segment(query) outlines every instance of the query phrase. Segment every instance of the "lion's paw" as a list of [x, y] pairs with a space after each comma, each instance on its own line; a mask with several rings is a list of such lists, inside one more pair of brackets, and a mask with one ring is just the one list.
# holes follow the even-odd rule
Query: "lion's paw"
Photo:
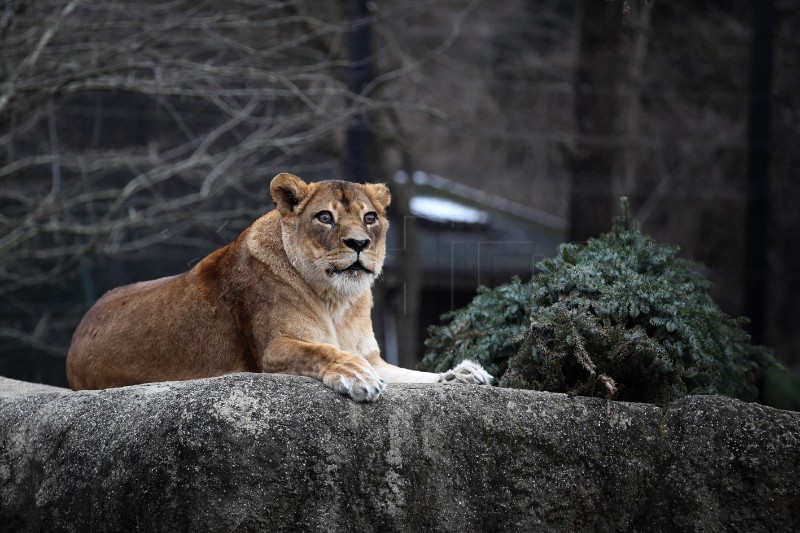
[[489, 373], [485, 371], [481, 365], [473, 361], [465, 360], [452, 369], [446, 372], [440, 374], [439, 383], [463, 383], [472, 384], [491, 385], [493, 378]]
[[349, 361], [335, 365], [328, 370], [323, 378], [323, 383], [330, 388], [339, 393], [350, 396], [353, 400], [360, 402], [377, 400], [386, 387], [386, 384], [366, 361]]

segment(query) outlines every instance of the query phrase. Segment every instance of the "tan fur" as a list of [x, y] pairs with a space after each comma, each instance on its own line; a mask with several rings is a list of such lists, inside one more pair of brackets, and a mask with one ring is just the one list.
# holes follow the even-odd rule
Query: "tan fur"
[[[371, 326], [371, 283], [380, 274], [384, 259], [388, 221], [385, 216], [390, 200], [389, 190], [382, 184], [359, 185], [335, 181], [308, 184], [286, 172], [275, 177], [269, 189], [278, 208], [257, 220], [229, 245], [209, 255], [188, 272], [173, 277], [121, 287], [106, 294], [90, 309], [76, 330], [67, 359], [67, 378], [72, 389], [95, 389], [158, 381], [195, 379], [242, 371], [287, 373], [315, 377], [333, 389], [359, 400], [375, 400], [384, 388], [385, 382], [436, 382], [440, 375], [397, 368], [382, 361]], [[336, 223], [328, 226], [315, 217], [322, 211], [330, 211]], [[345, 243], [349, 239], [370, 242], [360, 253]], [[357, 257], [370, 272], [342, 270], [355, 263]], [[366, 213], [377, 213], [375, 224], [365, 223]]]

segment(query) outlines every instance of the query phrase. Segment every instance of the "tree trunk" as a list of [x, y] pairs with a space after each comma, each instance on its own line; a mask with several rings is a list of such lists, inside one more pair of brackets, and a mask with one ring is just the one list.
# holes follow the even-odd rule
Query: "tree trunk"
[[[362, 96], [365, 88], [372, 79], [371, 57], [371, 27], [369, 21], [370, 14], [367, 0], [350, 0], [350, 21], [353, 27], [349, 35], [349, 43], [348, 90], [354, 98]], [[362, 109], [354, 114], [347, 128], [347, 154], [345, 164], [346, 168], [345, 179], [358, 182], [368, 179], [368, 151], [371, 134], [367, 115]]]
[[614, 209], [614, 201], [612, 191], [613, 177], [618, 149], [616, 135], [618, 85], [622, 70], [620, 56], [623, 4], [621, 0], [608, 1], [585, 0], [580, 43], [575, 82], [575, 109], [577, 129], [576, 153], [573, 159], [573, 171], [570, 204], [570, 226], [568, 238], [572, 241], [581, 241], [609, 230]]
[[624, 157], [622, 178], [615, 190], [615, 196], [627, 196], [632, 198], [636, 195], [637, 172], [639, 160], [639, 149], [638, 142], [641, 118], [641, 98], [643, 75], [651, 22], [653, 6], [653, 2], [643, 1], [634, 23], [634, 32], [631, 61], [629, 71], [630, 86], [628, 91], [626, 121], [626, 134], [627, 138]]
[[753, 32], [748, 130], [749, 154], [747, 180], [747, 214], [745, 276], [745, 300], [746, 314], [751, 318], [750, 333], [755, 343], [762, 344], [766, 341], [768, 223], [769, 203], [769, 181], [771, 166], [771, 101], [773, 66], [775, 20], [773, 0], [753, 0]]

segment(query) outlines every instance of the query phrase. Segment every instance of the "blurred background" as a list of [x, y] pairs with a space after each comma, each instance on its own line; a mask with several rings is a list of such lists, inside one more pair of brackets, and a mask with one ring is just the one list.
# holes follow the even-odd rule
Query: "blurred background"
[[286, 170], [310, 180], [334, 178], [390, 183], [394, 199], [386, 273], [376, 288], [375, 328], [387, 359], [411, 368], [423, 357], [426, 329], [444, 312], [469, 302], [479, 284], [498, 285], [516, 275], [529, 280], [539, 258], [553, 255], [561, 242], [582, 241], [609, 229], [621, 195], [629, 197], [633, 215], [653, 239], [681, 246], [681, 256], [700, 262], [714, 284], [713, 297], [728, 314], [750, 316], [753, 340], [770, 346], [789, 371], [767, 377], [765, 402], [800, 410], [800, 179], [800, 0], [701, 2], [689, 0], [482, 0], [365, 1], [361, 0], [174, 0], [165, 2], [36, 0], [7, 0], [0, 9], [0, 375], [65, 386], [64, 361], [73, 331], [83, 314], [104, 292], [116, 286], [184, 272], [210, 252], [230, 242], [257, 217], [273, 207], [267, 187], [272, 176]]

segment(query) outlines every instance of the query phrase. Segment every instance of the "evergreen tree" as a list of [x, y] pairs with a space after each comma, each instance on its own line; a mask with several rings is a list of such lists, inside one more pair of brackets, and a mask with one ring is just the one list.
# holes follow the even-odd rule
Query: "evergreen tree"
[[429, 350], [420, 368], [439, 372], [466, 358], [477, 359], [506, 386], [663, 404], [689, 394], [723, 394], [747, 400], [757, 399], [756, 378], [776, 362], [767, 348], [753, 345], [743, 328], [747, 319], [729, 317], [714, 303], [708, 292], [710, 285], [695, 264], [677, 257], [678, 247], [660, 245], [641, 233], [638, 225], [627, 216], [627, 206], [623, 198], [623, 215], [614, 220], [612, 231], [584, 244], [562, 244], [556, 257], [539, 262], [536, 276], [526, 285], [517, 280], [494, 289], [481, 288], [477, 297], [465, 308], [446, 315], [447, 324], [432, 327], [426, 344]]

